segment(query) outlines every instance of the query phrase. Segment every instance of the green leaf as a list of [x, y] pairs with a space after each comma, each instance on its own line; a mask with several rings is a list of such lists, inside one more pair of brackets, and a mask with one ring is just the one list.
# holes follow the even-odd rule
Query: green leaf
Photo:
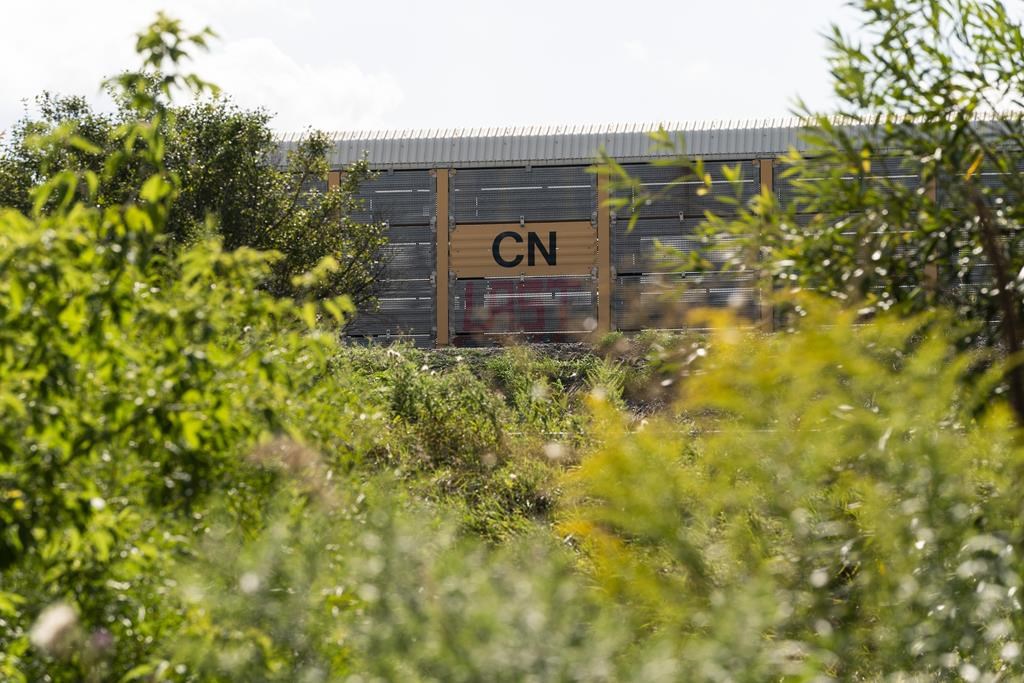
[[6, 592], [0, 591], [0, 615], [13, 619], [18, 616], [18, 606], [26, 604], [26, 597], [12, 592]]
[[727, 181], [732, 184], [736, 184], [742, 182], [742, 163], [738, 163], [734, 166], [730, 166], [726, 164], [722, 164], [722, 172]]
[[144, 201], [151, 203], [159, 203], [168, 197], [171, 193], [172, 187], [160, 174], [154, 174], [145, 181], [140, 191], [140, 198]]
[[132, 681], [137, 681], [145, 679], [150, 679], [156, 672], [159, 665], [151, 663], [145, 663], [134, 667], [127, 671], [119, 680], [122, 683], [128, 683]]
[[67, 139], [67, 141], [72, 147], [90, 155], [97, 155], [103, 151], [100, 147], [86, 139], [78, 135], [70, 135]]
[[313, 302], [305, 302], [299, 310], [302, 321], [306, 324], [309, 329], [314, 329], [317, 323], [316, 306]]

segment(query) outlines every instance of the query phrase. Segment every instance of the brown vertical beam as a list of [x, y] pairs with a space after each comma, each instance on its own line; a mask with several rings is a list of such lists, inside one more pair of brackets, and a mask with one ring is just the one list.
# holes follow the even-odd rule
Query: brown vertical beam
[[774, 163], [773, 159], [759, 159], [760, 169], [760, 183], [761, 191], [771, 194], [774, 188]]
[[597, 177], [597, 231], [598, 253], [597, 263], [598, 279], [598, 320], [597, 330], [601, 333], [606, 333], [612, 331], [611, 305], [612, 287], [611, 269], [612, 265], [611, 252], [611, 231], [610, 210], [607, 204], [609, 197], [609, 179], [607, 174], [601, 172]]
[[[772, 301], [773, 287], [771, 276], [759, 278], [759, 286], [761, 297], [760, 315], [762, 329], [769, 332], [774, 330], [774, 313]], [[774, 195], [774, 159], [759, 159], [760, 184], [761, 194]], [[761, 257], [759, 253], [755, 258], [759, 261]], [[757, 244], [760, 251], [760, 238]]]
[[340, 184], [341, 172], [339, 171], [328, 171], [327, 182], [328, 190], [332, 190], [338, 188]]
[[438, 168], [435, 172], [436, 186], [435, 249], [436, 253], [435, 285], [436, 291], [435, 299], [436, 311], [436, 346], [444, 346], [449, 344], [449, 182], [449, 170]]

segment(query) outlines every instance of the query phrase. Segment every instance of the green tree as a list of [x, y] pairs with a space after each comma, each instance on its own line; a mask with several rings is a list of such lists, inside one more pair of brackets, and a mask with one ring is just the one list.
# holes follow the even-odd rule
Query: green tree
[[[164, 165], [181, 179], [179, 193], [167, 219], [167, 233], [176, 245], [190, 244], [210, 233], [210, 224], [228, 250], [245, 247], [282, 253], [283, 258], [275, 262], [265, 286], [280, 297], [297, 295], [291, 279], [312, 269], [323, 257], [331, 256], [340, 266], [318, 284], [316, 295], [324, 298], [346, 293], [360, 309], [372, 308], [386, 265], [381, 251], [387, 240], [381, 225], [358, 223], [348, 218], [359, 205], [358, 186], [372, 175], [364, 162], [351, 165], [338, 188], [323, 190], [318, 186], [328, 173], [326, 158], [331, 143], [325, 134], [311, 131], [290, 155], [282, 169], [272, 163], [277, 150], [268, 115], [264, 110], [244, 110], [222, 96], [173, 107], [154, 92], [166, 112], [161, 122], [166, 146]], [[118, 106], [112, 115], [94, 111], [83, 98], [44, 93], [35, 100], [36, 115], [27, 114], [17, 123], [0, 156], [0, 204], [28, 211], [32, 208], [31, 188], [63, 168], [103, 173], [107, 156], [124, 145], [124, 127], [141, 116], [134, 98], [113, 91]], [[96, 200], [101, 207], [135, 200], [141, 183], [155, 170], [130, 157], [108, 176]], [[74, 146], [41, 146], [38, 141], [58, 129], [100, 148], [100, 155]], [[153, 90], [154, 84], [140, 83], [142, 89]], [[84, 187], [77, 190], [80, 198], [87, 197]]]
[[[758, 245], [777, 278], [837, 297], [869, 312], [886, 309], [919, 310], [939, 304], [952, 305], [960, 316], [992, 324], [984, 337], [1015, 358], [1024, 347], [1024, 231], [1020, 230], [1024, 219], [1024, 126], [1019, 111], [1024, 88], [1024, 34], [1001, 2], [946, 0], [863, 2], [863, 21], [855, 37], [833, 30], [831, 63], [839, 106], [833, 117], [817, 115], [808, 136], [812, 150], [793, 158], [784, 175], [796, 188], [796, 204], [769, 218]], [[1024, 368], [1012, 363], [1007, 376], [1010, 398], [1018, 417], [1024, 421]], [[917, 181], [882, 176], [879, 166], [888, 160]], [[795, 210], [815, 214], [808, 225], [794, 218]], [[1006, 106], [1017, 111], [998, 114]]]
[[[761, 271], [766, 289], [809, 289], [844, 302], [869, 315], [893, 308], [912, 313], [945, 304], [985, 328], [975, 341], [997, 345], [1012, 358], [1024, 349], [1024, 124], [1020, 109], [1024, 92], [1024, 33], [999, 0], [865, 0], [857, 3], [863, 21], [852, 35], [832, 28], [830, 63], [838, 106], [830, 113], [814, 113], [805, 108], [807, 151], [789, 154], [774, 183], [791, 185], [793, 200], [782, 207], [773, 196], [761, 195], [746, 206], [726, 197], [736, 208], [731, 218], [709, 215], [704, 230], [710, 240], [716, 234], [731, 233], [745, 237], [746, 248], [727, 267]], [[679, 183], [696, 177], [710, 183], [699, 160], [686, 159], [685, 150], [663, 133], [655, 136], [655, 143], [680, 154], [659, 163], [680, 167]], [[633, 200], [615, 199], [618, 206], [640, 206], [652, 196], [613, 161], [604, 161], [620, 187], [631, 189]], [[1016, 414], [1024, 423], [1024, 365], [1007, 365], [1007, 386]], [[686, 268], [710, 267], [698, 254], [693, 254]]]

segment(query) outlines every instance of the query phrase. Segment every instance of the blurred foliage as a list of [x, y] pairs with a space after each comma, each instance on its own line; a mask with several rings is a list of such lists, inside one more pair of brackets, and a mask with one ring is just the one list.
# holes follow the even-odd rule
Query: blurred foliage
[[574, 573], [568, 557], [548, 537], [531, 535], [494, 552], [461, 535], [433, 509], [385, 494], [380, 481], [356, 494], [340, 492], [332, 501], [319, 496], [288, 503], [260, 537], [245, 543], [229, 526], [216, 529], [210, 543], [233, 548], [233, 553], [209, 553], [183, 584], [201, 628], [183, 639], [176, 659], [209, 679], [303, 681], [344, 680], [348, 674], [359, 680], [515, 681], [580, 680], [619, 680], [616, 655], [624, 650], [630, 636], [612, 620], [614, 612], [602, 607]]
[[936, 679], [993, 680], [1021, 676], [1019, 656], [1022, 511], [1018, 490], [1024, 459], [1006, 404], [989, 405], [982, 420], [973, 415], [988, 393], [963, 379], [979, 356], [957, 350], [963, 331], [947, 316], [881, 320], [858, 328], [855, 315], [818, 304], [795, 333], [752, 339], [729, 327], [711, 337], [707, 353], [680, 369], [681, 408], [697, 418], [695, 430], [661, 418], [635, 431], [605, 404], [597, 404], [603, 445], [571, 475], [561, 531], [584, 550], [585, 567], [611, 597], [632, 611], [636, 628], [679, 639], [678, 655], [689, 680]]
[[[344, 296], [296, 305], [260, 289], [276, 257], [246, 248], [224, 251], [219, 240], [206, 240], [184, 249], [168, 250], [166, 227], [181, 179], [165, 166], [165, 96], [176, 87], [203, 93], [207, 84], [173, 69], [187, 46], [202, 46], [206, 33], [187, 35], [175, 21], [162, 17], [140, 37], [148, 65], [165, 69], [159, 81], [126, 73], [113, 84], [132, 99], [138, 118], [118, 124], [115, 136], [124, 143], [93, 169], [69, 168], [53, 172], [32, 189], [30, 215], [6, 208], [0, 214], [0, 474], [0, 568], [3, 572], [0, 679], [41, 680], [54, 661], [28, 656], [29, 617], [50, 601], [73, 603], [84, 641], [50, 675], [53, 680], [97, 679], [147, 657], [154, 641], [180, 623], [181, 610], [161, 598], [171, 579], [165, 571], [203, 521], [204, 500], [234, 501], [237, 523], [260, 517], [259, 501], [273, 478], [239, 460], [245, 447], [276, 432], [326, 435], [325, 446], [332, 441], [320, 419], [341, 430], [354, 419], [358, 388], [334, 387], [331, 412], [294, 403], [324, 371], [335, 341], [327, 320], [339, 325], [353, 308]], [[116, 181], [126, 165], [150, 169], [132, 202], [100, 202], [108, 183]], [[66, 126], [34, 141], [40, 150], [72, 147], [90, 156], [102, 151]], [[70, 649], [54, 641], [76, 635], [39, 627], [39, 649], [65, 655]], [[355, 451], [334, 441], [337, 463], [350, 463]], [[178, 46], [161, 59], [169, 40]]]
[[[111, 81], [133, 115], [103, 125], [117, 146], [90, 139], [89, 124], [47, 126], [31, 136], [31, 148], [53, 164], [25, 184], [30, 203], [0, 211], [0, 679], [14, 681], [396, 680], [511, 681], [1015, 680], [1021, 678], [1022, 485], [1024, 450], [1002, 382], [1011, 359], [973, 343], [987, 323], [955, 308], [904, 316], [900, 306], [841, 308], [806, 293], [783, 302], [791, 313], [786, 330], [772, 335], [740, 327], [725, 312], [689, 321], [711, 334], [608, 335], [593, 354], [526, 348], [485, 351], [339, 346], [337, 333], [355, 308], [347, 297], [327, 297], [345, 264], [327, 253], [292, 270], [274, 270], [289, 256], [231, 243], [217, 223], [182, 240], [173, 216], [188, 194], [172, 141], [183, 110], [167, 104], [172, 91], [209, 92], [210, 86], [177, 64], [208, 39], [161, 15], [138, 39], [144, 68]], [[779, 215], [764, 195], [749, 210], [767, 225]], [[288, 273], [290, 297], [278, 297], [271, 283]], [[206, 225], [202, 202], [188, 210]]]

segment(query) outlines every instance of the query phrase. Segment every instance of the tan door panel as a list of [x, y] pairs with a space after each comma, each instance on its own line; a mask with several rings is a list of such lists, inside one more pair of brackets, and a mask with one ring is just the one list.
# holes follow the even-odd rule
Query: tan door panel
[[450, 268], [459, 277], [495, 277], [573, 275], [590, 275], [596, 263], [596, 233], [590, 221], [513, 224], [460, 224], [451, 232], [451, 253]]

